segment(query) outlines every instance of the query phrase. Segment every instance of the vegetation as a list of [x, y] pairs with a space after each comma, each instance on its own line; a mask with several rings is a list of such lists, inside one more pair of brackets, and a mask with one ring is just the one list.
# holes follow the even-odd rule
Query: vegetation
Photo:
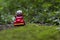
[[[12, 17], [9, 15], [12, 15], [14, 17], [16, 11], [21, 9], [22, 10], [24, 15], [26, 15], [24, 17], [26, 22], [31, 22], [36, 23], [37, 22], [45, 24], [44, 23], [55, 25], [59, 24], [58, 25], [60, 24], [60, 0], [0, 0], [0, 23], [8, 23], [8, 21], [11, 22], [12, 21]], [[10, 17], [8, 19], [5, 17]], [[10, 16], [7, 16], [8, 15]]]
[[[1, 31], [0, 32], [0, 40], [60, 40], [60, 29], [56, 27], [59, 27], [57, 26], [51, 26], [52, 25], [60, 25], [60, 0], [0, 0], [0, 30], [3, 30]], [[24, 15], [24, 19], [26, 23], [30, 23], [32, 24], [28, 24], [26, 25], [21, 27], [21, 26], [18, 28], [16, 28], [12, 25], [14, 24], [7, 24], [13, 22], [14, 21], [14, 17], [17, 10], [22, 10]], [[39, 26], [38, 24], [34, 24], [34, 23], [39, 23]], [[40, 24], [45, 24], [43, 26], [41, 25]], [[47, 25], [51, 25], [49, 26]], [[14, 28], [11, 28], [12, 27]], [[6, 29], [8, 30], [5, 30]]]
[[54, 26], [42, 26], [34, 24], [28, 24], [25, 26], [21, 27], [21, 26], [17, 28], [10, 29], [8, 30], [0, 31], [0, 40], [60, 40], [60, 31], [56, 29], [58, 27]]

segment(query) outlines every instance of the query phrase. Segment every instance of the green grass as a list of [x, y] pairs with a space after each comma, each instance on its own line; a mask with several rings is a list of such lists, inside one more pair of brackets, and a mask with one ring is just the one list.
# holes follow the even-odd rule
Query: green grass
[[4, 30], [0, 32], [0, 40], [60, 40], [60, 31], [56, 29], [58, 27], [54, 26], [42, 26], [34, 24], [29, 24], [25, 26], [24, 26], [11, 29], [8, 30]]

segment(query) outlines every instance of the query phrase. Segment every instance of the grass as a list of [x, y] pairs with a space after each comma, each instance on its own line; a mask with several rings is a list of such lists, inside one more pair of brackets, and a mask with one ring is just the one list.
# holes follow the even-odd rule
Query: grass
[[35, 24], [27, 24], [26, 26], [22, 26], [15, 28], [1, 31], [0, 34], [0, 40], [60, 40], [60, 31], [56, 29], [58, 27], [56, 26], [43, 26]]

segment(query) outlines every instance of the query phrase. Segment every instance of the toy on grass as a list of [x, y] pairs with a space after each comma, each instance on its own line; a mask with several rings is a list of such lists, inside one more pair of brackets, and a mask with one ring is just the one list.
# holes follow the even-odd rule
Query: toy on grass
[[16, 14], [14, 22], [14, 26], [26, 25], [25, 24], [25, 22], [23, 18], [23, 14], [21, 10], [18, 10]]

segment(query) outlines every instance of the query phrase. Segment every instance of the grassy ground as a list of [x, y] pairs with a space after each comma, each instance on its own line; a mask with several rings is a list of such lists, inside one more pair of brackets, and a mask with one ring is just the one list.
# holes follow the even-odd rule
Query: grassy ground
[[25, 26], [21, 26], [16, 28], [6, 30], [0, 31], [0, 40], [60, 40], [60, 31], [56, 29], [58, 27], [54, 26], [44, 26], [33, 24], [29, 24]]

